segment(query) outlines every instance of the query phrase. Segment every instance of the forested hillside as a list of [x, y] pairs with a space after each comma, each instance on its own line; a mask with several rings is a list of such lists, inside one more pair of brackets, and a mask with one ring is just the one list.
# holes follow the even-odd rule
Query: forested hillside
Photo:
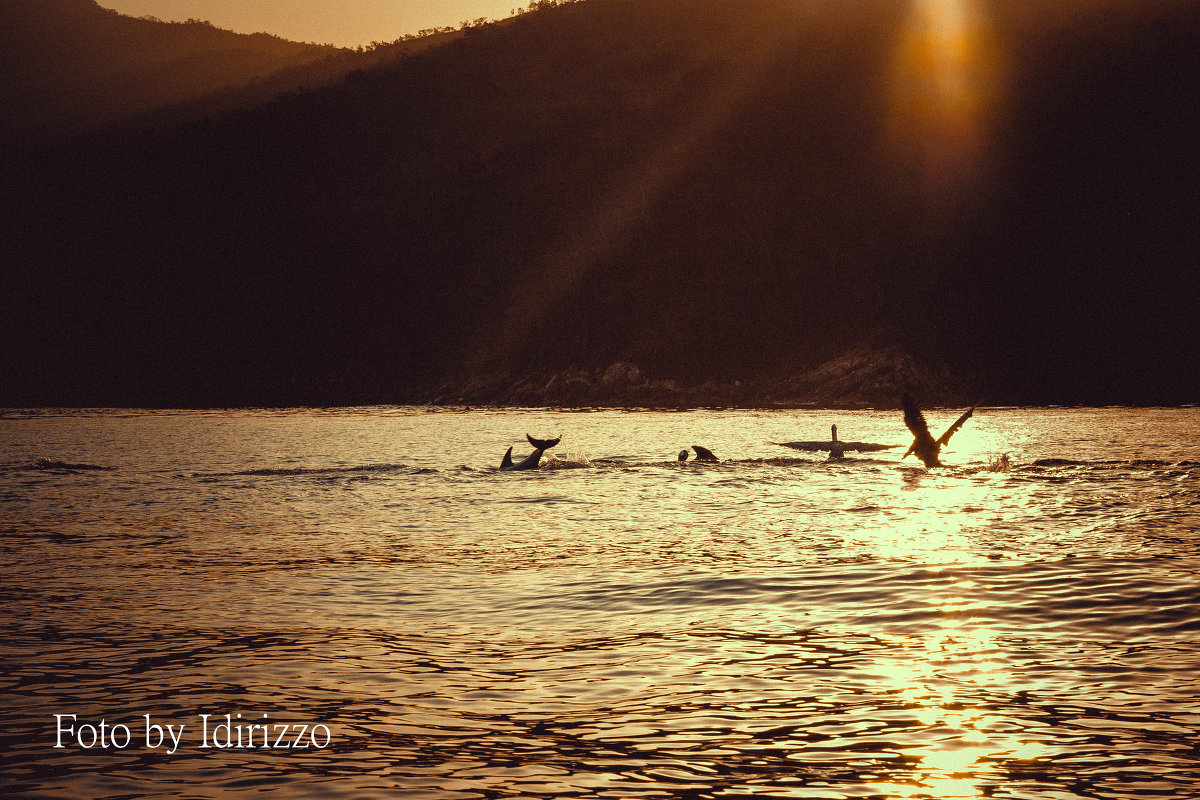
[[507, 23], [468, 29], [453, 42], [249, 109], [165, 130], [82, 140], [8, 164], [4, 196], [11, 228], [4, 356], [7, 403], [166, 404], [404, 402], [884, 402], [906, 382], [948, 398], [984, 394], [993, 402], [1188, 402], [1200, 399], [1194, 310], [1200, 207], [1193, 196], [1200, 179], [1200, 6], [1187, 2], [993, 2], [979, 49], [988, 53], [987, 94], [939, 119], [895, 74], [912, 37], [909, 2], [587, 0], [544, 6]]
[[246, 84], [288, 67], [307, 64], [338, 52], [337, 48], [291, 42], [265, 34], [247, 36], [221, 30], [201, 21], [172, 24], [123, 16], [98, 6], [93, 0], [0, 0], [0, 44], [4, 67], [0, 74], [0, 102], [3, 139], [22, 143], [32, 138], [54, 137], [88, 130], [169, 104], [180, 103], [226, 87]]

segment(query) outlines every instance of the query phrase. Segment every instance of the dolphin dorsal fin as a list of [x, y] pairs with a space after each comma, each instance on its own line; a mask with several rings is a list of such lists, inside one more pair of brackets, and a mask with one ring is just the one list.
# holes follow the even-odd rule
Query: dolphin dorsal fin
[[510, 468], [513, 466], [512, 453], [512, 447], [510, 446], [503, 457], [500, 469]]
[[838, 442], [837, 435], [837, 427], [835, 423], [831, 427], [832, 443], [836, 444]]

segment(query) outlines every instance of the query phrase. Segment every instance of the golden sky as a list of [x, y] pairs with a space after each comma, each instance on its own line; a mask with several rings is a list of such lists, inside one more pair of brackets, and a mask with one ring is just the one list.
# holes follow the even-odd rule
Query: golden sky
[[268, 32], [291, 40], [333, 44], [350, 47], [375, 41], [391, 41], [424, 28], [458, 25], [461, 21], [485, 17], [498, 19], [510, 16], [514, 8], [528, 6], [527, 0], [151, 0], [98, 0], [100, 5], [131, 16], [151, 15], [168, 22], [193, 18], [207, 20], [219, 27], [243, 33]]

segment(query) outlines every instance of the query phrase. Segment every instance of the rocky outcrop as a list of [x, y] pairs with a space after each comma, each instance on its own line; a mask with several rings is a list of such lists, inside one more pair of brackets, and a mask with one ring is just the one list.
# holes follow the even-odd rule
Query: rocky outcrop
[[922, 398], [924, 403], [957, 405], [968, 401], [961, 388], [956, 386], [946, 366], [921, 363], [905, 352], [887, 348], [855, 350], [824, 363], [814, 369], [782, 381], [770, 392], [780, 400], [791, 398], [798, 404], [836, 407], [847, 406], [895, 406], [903, 393], [911, 393]]
[[572, 367], [552, 374], [521, 377], [495, 375], [458, 386], [444, 386], [424, 399], [433, 403], [532, 406], [691, 407], [709, 406], [768, 407], [895, 408], [902, 393], [912, 393], [928, 405], [958, 405], [976, 400], [954, 382], [946, 366], [925, 364], [902, 351], [885, 348], [854, 350], [807, 371], [789, 375], [777, 375], [749, 381], [686, 380], [648, 376], [635, 364], [619, 360], [604, 368]]

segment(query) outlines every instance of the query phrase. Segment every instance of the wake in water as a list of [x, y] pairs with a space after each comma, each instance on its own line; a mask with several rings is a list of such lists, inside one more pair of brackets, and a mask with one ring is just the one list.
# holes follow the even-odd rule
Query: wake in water
[[1187, 467], [1200, 466], [1200, 462], [1188, 460], [1176, 462], [1148, 459], [1084, 461], [1055, 458], [1046, 458], [1033, 461], [1029, 466], [1036, 467], [1087, 467], [1099, 469], [1110, 468], [1138, 468]]
[[[726, 471], [749, 467], [838, 467], [842, 469], [891, 467], [925, 472], [921, 467], [903, 467], [901, 462], [873, 457], [830, 459], [795, 457], [767, 457], [714, 460], [647, 460], [616, 456], [592, 458], [579, 451], [558, 455], [547, 453], [541, 461], [537, 471], [550, 471], [584, 469], [630, 469], [651, 468]], [[1088, 472], [1097, 471], [1123, 471], [1134, 472], [1156, 470], [1178, 471], [1181, 475], [1200, 465], [1200, 461], [1171, 462], [1147, 459], [1086, 461], [1053, 458], [1036, 460], [1027, 464], [1017, 464], [1008, 453], [990, 457], [986, 464], [968, 464], [944, 468], [945, 474], [967, 476], [985, 473], [1024, 475], [1028, 477], [1060, 475], [1063, 470]]]
[[203, 473], [192, 473], [191, 478], [211, 478], [253, 476], [298, 476], [384, 473], [429, 474], [437, 471], [432, 469], [413, 467], [406, 464], [386, 464], [362, 465], [347, 467], [287, 468], [266, 468], [229, 472]]
[[655, 467], [669, 469], [696, 470], [730, 470], [745, 466], [806, 466], [825, 467], [835, 464], [844, 466], [857, 465], [896, 465], [896, 462], [870, 458], [846, 459], [839, 461], [787, 456], [778, 456], [755, 458], [714, 460], [702, 459], [686, 460], [677, 458], [650, 461], [621, 457], [590, 458], [580, 452], [556, 457], [548, 454], [543, 460], [539, 469], [545, 471], [591, 468], [597, 469], [612, 468], [630, 469]]
[[113, 471], [115, 467], [83, 463], [73, 463], [43, 458], [38, 458], [28, 462], [23, 462], [15, 465], [11, 465], [1, 468], [5, 471], [47, 471], [68, 472], [91, 471]]
[[[819, 459], [798, 457], [767, 457], [717, 460], [705, 459], [666, 459], [650, 461], [619, 457], [590, 458], [580, 450], [556, 454], [546, 452], [535, 469], [552, 471], [586, 468], [631, 468], [654, 467], [696, 469], [727, 468], [742, 466], [782, 466], [823, 465], [828, 462]], [[1088, 461], [1059, 458], [1042, 458], [1023, 465], [1015, 464], [1006, 453], [992, 458], [985, 467], [963, 466], [961, 470], [970, 473], [983, 471], [999, 473], [1018, 472], [1037, 473], [1066, 468], [1077, 470], [1131, 470], [1167, 469], [1186, 470], [1200, 466], [1200, 461], [1186, 460], [1175, 462], [1151, 459], [1109, 460]], [[340, 467], [297, 467], [259, 468], [226, 472], [194, 472], [189, 477], [205, 479], [235, 477], [270, 477], [360, 475], [420, 475], [437, 473], [438, 469], [417, 467], [399, 463], [383, 463]], [[0, 471], [66, 473], [114, 471], [117, 467], [39, 458], [31, 461], [0, 466]], [[862, 466], [898, 465], [893, 461], [875, 458], [841, 459], [843, 467]]]

